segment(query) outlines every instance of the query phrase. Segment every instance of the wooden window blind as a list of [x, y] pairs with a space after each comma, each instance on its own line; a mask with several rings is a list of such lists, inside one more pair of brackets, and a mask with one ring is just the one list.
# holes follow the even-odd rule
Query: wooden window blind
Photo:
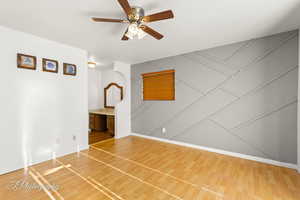
[[167, 71], [154, 72], [143, 74], [142, 73], [143, 81], [143, 100], [175, 100], [175, 70], [165, 70]]

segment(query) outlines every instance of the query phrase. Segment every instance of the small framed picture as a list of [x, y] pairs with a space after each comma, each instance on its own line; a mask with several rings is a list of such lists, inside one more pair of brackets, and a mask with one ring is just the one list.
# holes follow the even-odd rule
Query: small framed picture
[[28, 55], [22, 54], [17, 54], [17, 67], [20, 68], [28, 69], [32, 70], [36, 70], [37, 60], [35, 56]]
[[63, 65], [64, 69], [63, 72], [64, 70], [64, 75], [69, 75], [76, 76], [76, 74], [77, 68], [76, 70], [76, 65], [67, 63], [64, 63]]
[[49, 72], [58, 73], [58, 61], [49, 59], [43, 58], [43, 71]]

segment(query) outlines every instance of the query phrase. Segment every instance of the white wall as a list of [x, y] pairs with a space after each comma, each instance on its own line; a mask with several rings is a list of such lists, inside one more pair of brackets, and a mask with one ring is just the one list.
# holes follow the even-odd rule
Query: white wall
[[114, 71], [119, 73], [117, 77], [116, 78], [116, 82], [124, 87], [124, 96], [123, 101], [119, 103], [116, 107], [116, 138], [120, 138], [128, 136], [131, 134], [131, 65], [124, 63], [118, 62], [114, 62]]
[[124, 83], [122, 75], [114, 70], [113, 68], [107, 68], [109, 69], [105, 69], [101, 71], [102, 73], [102, 87], [104, 91], [104, 88], [108, 86], [110, 83], [114, 82], [121, 86], [124, 86]]
[[116, 80], [116, 72], [112, 69], [114, 68], [109, 68], [101, 70], [102, 76], [102, 89], [103, 89], [109, 84], [112, 82], [115, 82]]
[[[298, 148], [298, 171], [300, 174], [300, 105], [299, 101], [300, 97], [300, 70], [297, 72], [299, 72], [298, 77], [298, 105], [297, 110], [298, 108], [298, 116], [297, 114], [298, 120], [297, 118], [298, 122], [297, 132], [298, 134], [298, 140], [297, 144]], [[300, 52], [299, 50], [299, 54], [298, 61], [300, 67]], [[299, 41], [299, 49], [300, 47], [300, 39]], [[300, 31], [299, 33], [299, 39], [300, 37]]]
[[104, 103], [103, 95], [102, 76], [100, 70], [88, 68], [88, 106], [89, 110], [98, 109], [103, 108], [103, 101]]
[[[104, 88], [108, 86], [109, 84], [113, 82], [116, 83], [124, 88], [124, 85], [123, 76], [119, 73], [113, 70], [115, 69], [112, 68], [101, 69], [102, 80], [101, 85], [102, 96], [101, 97], [103, 100], [104, 102]], [[102, 106], [104, 107], [104, 103]]]
[[[53, 152], [58, 156], [77, 151], [77, 149], [84, 149], [88, 147], [88, 103], [87, 98], [88, 94], [87, 87], [87, 53], [82, 50], [13, 30], [2, 27], [0, 27], [0, 53], [1, 61], [0, 72], [1, 76], [0, 81], [0, 118], [1, 122], [0, 127], [0, 156], [1, 160], [0, 167], [0, 174], [1, 174], [24, 167], [28, 165], [44, 161], [52, 158]], [[36, 71], [22, 69], [18, 69], [16, 65], [16, 57], [17, 53], [22, 53], [37, 56], [38, 65]], [[59, 61], [59, 74], [42, 72], [41, 59], [44, 58], [54, 59]], [[72, 63], [77, 65], [78, 75], [74, 77], [72, 76], [64, 76], [62, 73], [62, 62]]]
[[[116, 72], [114, 72], [112, 66], [111, 68], [97, 69], [98, 68], [93, 69], [89, 68], [88, 71], [88, 106], [89, 110], [98, 109], [104, 108], [104, 89], [108, 84], [112, 82], [116, 82], [116, 76], [117, 76]], [[123, 83], [117, 83], [121, 85]]]

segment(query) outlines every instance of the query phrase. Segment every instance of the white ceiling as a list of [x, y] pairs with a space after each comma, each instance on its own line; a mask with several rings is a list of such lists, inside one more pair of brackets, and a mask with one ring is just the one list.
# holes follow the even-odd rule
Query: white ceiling
[[124, 18], [123, 11], [116, 0], [7, 0], [1, 2], [0, 11], [0, 25], [1, 25], [74, 46], [85, 49], [99, 61], [104, 63], [108, 63], [115, 60], [131, 63], [138, 63], [146, 61], [193, 51], [231, 43], [280, 32], [296, 29], [300, 24], [300, 0], [294, 0], [180, 0], [129, 0], [129, 4], [144, 7], [146, 14], [154, 13], [168, 9], [172, 9], [175, 15], [175, 19], [152, 23], [148, 25], [166, 36], [160, 42], [148, 36], [142, 40], [122, 41], [120, 39], [126, 28], [126, 24], [102, 23], [95, 23], [90, 20], [91, 16], [118, 18]]

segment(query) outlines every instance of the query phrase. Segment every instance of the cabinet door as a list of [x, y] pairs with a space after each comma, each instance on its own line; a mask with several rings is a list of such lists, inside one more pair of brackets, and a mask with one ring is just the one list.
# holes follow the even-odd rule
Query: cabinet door
[[91, 114], [89, 116], [89, 129], [94, 130], [95, 128], [95, 115]]
[[115, 123], [114, 116], [107, 116], [107, 124], [108, 132], [112, 135], [116, 134], [115, 133]]
[[106, 117], [105, 115], [95, 115], [95, 130], [100, 131], [105, 131], [107, 130]]

